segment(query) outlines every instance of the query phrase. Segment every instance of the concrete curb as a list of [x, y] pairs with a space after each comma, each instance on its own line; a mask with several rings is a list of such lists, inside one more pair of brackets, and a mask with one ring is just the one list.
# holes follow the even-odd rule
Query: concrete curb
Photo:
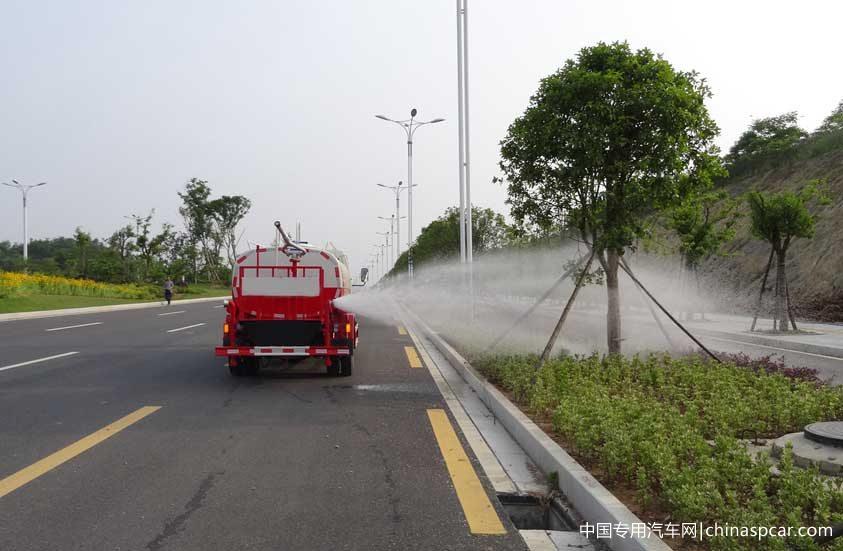
[[693, 333], [695, 334], [718, 338], [728, 339], [740, 341], [741, 340], [749, 343], [774, 347], [800, 352], [829, 356], [843, 359], [843, 348], [832, 347], [821, 345], [804, 343], [790, 340], [754, 335], [745, 332], [733, 333], [729, 332], [694, 328]]
[[[591, 524], [601, 523], [622, 524], [628, 527], [635, 523], [643, 522], [576, 461], [503, 395], [499, 390], [489, 383], [450, 345], [420, 319], [411, 313], [420, 328], [424, 330], [434, 344], [477, 394], [483, 402], [534, 462], [546, 473], [558, 472], [560, 490], [579, 513]], [[639, 539], [614, 537], [603, 541], [614, 551], [670, 551], [670, 547], [654, 535], [646, 539]]]
[[[81, 315], [115, 311], [140, 309], [161, 307], [162, 301], [124, 304], [93, 307], [74, 308], [55, 310], [24, 312], [4, 314], [0, 314], [0, 322], [77, 315]], [[172, 305], [188, 304], [206, 302], [217, 301], [221, 302], [228, 297], [223, 296], [221, 297], [208, 297], [192, 299], [174, 300]]]

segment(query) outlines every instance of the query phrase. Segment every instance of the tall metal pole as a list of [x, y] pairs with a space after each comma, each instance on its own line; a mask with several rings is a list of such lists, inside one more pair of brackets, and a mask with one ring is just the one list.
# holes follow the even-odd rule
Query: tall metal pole
[[457, 57], [458, 79], [458, 154], [459, 176], [459, 224], [460, 246], [460, 260], [463, 265], [466, 261], [465, 204], [465, 189], [464, 170], [465, 166], [464, 143], [464, 127], [463, 123], [464, 119], [463, 102], [463, 54], [462, 25], [462, 0], [456, 0], [457, 12]]
[[23, 206], [23, 233], [24, 237], [23, 244], [23, 255], [24, 263], [26, 264], [28, 260], [28, 235], [27, 212], [27, 194], [28, 190], [24, 189], [22, 190]]
[[377, 118], [398, 124], [404, 129], [407, 135], [408, 155], [408, 219], [408, 276], [412, 280], [413, 272], [412, 250], [413, 236], [413, 228], [412, 217], [413, 213], [412, 194], [412, 189], [414, 185], [412, 181], [413, 157], [412, 150], [414, 132], [420, 127], [427, 124], [433, 124], [445, 121], [441, 118], [437, 118], [429, 121], [416, 122], [415, 117], [418, 111], [414, 108], [410, 112], [411, 118], [400, 122], [381, 115], [375, 115]]
[[412, 161], [413, 131], [413, 119], [416, 111], [414, 108], [411, 112], [410, 124], [410, 128], [407, 134], [408, 136], [408, 157], [407, 161], [408, 167], [408, 248], [410, 247], [413, 241], [413, 184], [412, 171], [413, 165]]
[[400, 194], [402, 182], [399, 181], [396, 191], [396, 212], [395, 214], [397, 222], [397, 228], [396, 233], [397, 237], [396, 242], [396, 248], [397, 256], [400, 256], [401, 249], [400, 234]]
[[24, 185], [13, 179], [11, 184], [3, 182], [4, 185], [18, 189], [22, 193], [23, 221], [23, 242], [22, 246], [23, 250], [23, 258], [25, 265], [28, 260], [28, 218], [27, 199], [28, 193], [31, 189], [45, 185], [46, 185], [46, 182], [42, 182], [34, 185]]
[[464, 158], [465, 166], [465, 194], [466, 218], [465, 222], [466, 248], [466, 262], [470, 264], [473, 262], [473, 249], [472, 208], [470, 188], [470, 134], [469, 117], [470, 113], [469, 104], [469, 67], [468, 44], [468, 23], [467, 4], [468, 0], [463, 0], [463, 67], [464, 71], [463, 84], [464, 119], [464, 143], [465, 154]]

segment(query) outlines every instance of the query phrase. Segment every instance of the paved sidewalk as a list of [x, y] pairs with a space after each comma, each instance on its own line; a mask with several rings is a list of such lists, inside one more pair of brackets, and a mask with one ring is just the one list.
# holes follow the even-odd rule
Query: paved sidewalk
[[752, 321], [752, 317], [721, 314], [708, 314], [705, 320], [689, 320], [682, 323], [694, 333], [728, 335], [751, 342], [795, 350], [827, 355], [843, 358], [843, 324], [797, 322], [797, 327], [806, 333], [791, 334], [772, 334], [768, 332], [772, 326], [772, 321], [768, 318], [759, 318], [754, 332], [749, 331]]

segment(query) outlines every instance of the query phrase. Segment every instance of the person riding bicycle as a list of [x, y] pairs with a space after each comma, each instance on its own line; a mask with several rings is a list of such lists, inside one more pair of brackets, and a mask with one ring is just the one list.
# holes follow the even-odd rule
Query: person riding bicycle
[[164, 299], [166, 300], [168, 307], [170, 304], [172, 299], [174, 284], [174, 282], [168, 277], [163, 286], [164, 294]]

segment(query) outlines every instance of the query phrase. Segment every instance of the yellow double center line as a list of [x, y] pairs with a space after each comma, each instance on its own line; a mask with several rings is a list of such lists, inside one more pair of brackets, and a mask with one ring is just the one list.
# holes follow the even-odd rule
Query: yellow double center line
[[161, 406], [145, 406], [68, 446], [9, 476], [0, 481], [0, 498], [12, 492], [44, 474], [77, 456], [158, 410]]

